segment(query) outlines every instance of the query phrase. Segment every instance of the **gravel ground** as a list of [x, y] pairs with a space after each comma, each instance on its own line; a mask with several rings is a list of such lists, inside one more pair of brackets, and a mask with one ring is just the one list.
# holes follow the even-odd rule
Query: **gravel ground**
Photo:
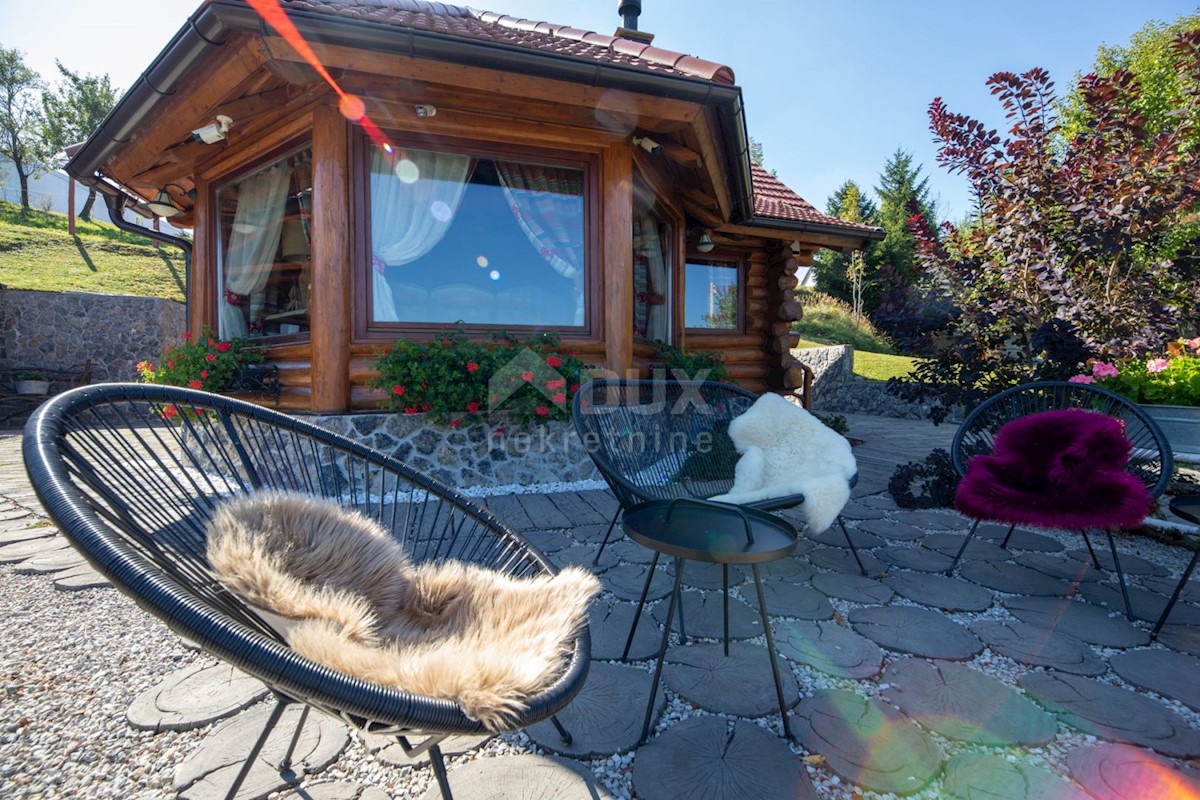
[[[216, 662], [186, 646], [166, 628], [113, 589], [56, 592], [49, 576], [19, 574], [9, 565], [0, 565], [5, 592], [0, 593], [0, 616], [8, 623], [0, 644], [0, 727], [0, 798], [93, 798], [97, 800], [172, 797], [174, 767], [222, 722], [195, 731], [154, 733], [134, 730], [125, 722], [125, 711], [136, 696], [185, 666]], [[429, 769], [393, 767], [377, 762], [358, 739], [354, 740], [333, 766], [304, 782], [306, 786], [342, 779], [380, 788], [397, 798], [419, 798], [432, 783]], [[585, 761], [615, 798], [631, 797], [633, 754]], [[1074, 746], [1096, 740], [1061, 726], [1059, 734], [1048, 746], [1024, 751], [1036, 762], [1065, 777], [1065, 757]], [[1163, 565], [1178, 576], [1190, 553], [1147, 538], [1126, 539], [1121, 548]], [[874, 695], [883, 689], [879, 680], [849, 682], [804, 667], [792, 666], [805, 697], [822, 688], [845, 688]], [[887, 798], [849, 786], [820, 764], [805, 764], [820, 796], [832, 800]], [[449, 767], [483, 756], [540, 751], [523, 732], [498, 736], [476, 751], [449, 759]], [[987, 650], [969, 664], [1011, 685], [1030, 668]], [[707, 714], [670, 692], [663, 727], [693, 715]], [[964, 623], [983, 618], [1008, 618], [1007, 612], [996, 605], [984, 613], [948, 615]], [[1200, 715], [1171, 700], [1158, 699], [1200, 729]], [[940, 781], [912, 798], [938, 800]], [[834, 599], [834, 608], [842, 618], [857, 605]], [[769, 717], [756, 723], [779, 734], [779, 720]], [[948, 755], [965, 748], [935, 736]], [[1078, 538], [1062, 535], [1067, 547], [1078, 547]], [[885, 665], [901, 657], [887, 652]], [[1101, 679], [1121, 684], [1111, 672]], [[596, 487], [571, 484], [571, 490]], [[995, 749], [1010, 756], [1013, 750]]]

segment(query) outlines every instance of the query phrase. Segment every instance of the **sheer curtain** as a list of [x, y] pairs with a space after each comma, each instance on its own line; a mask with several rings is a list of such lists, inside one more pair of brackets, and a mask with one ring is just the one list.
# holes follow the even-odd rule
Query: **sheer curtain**
[[633, 238], [634, 246], [633, 262], [634, 270], [634, 333], [638, 338], [667, 341], [669, 335], [666, 296], [668, 292], [667, 260], [659, 230], [659, 218], [653, 211], [635, 209]]
[[[237, 206], [224, 262], [224, 296], [220, 306], [220, 321], [221, 335], [226, 338], [247, 337], [253, 328], [261, 324], [262, 307], [265, 300], [264, 289], [273, 269], [281, 235], [292, 169], [288, 162], [281, 162], [244, 179], [237, 184]], [[249, 303], [249, 327], [242, 307]]]
[[400, 321], [393, 295], [384, 275], [384, 267], [407, 264], [427, 254], [445, 235], [457, 214], [473, 164], [471, 157], [457, 154], [407, 149], [399, 161], [376, 150], [372, 152], [370, 186], [373, 280], [373, 313], [375, 321]]
[[583, 173], [576, 169], [503, 161], [494, 161], [503, 191], [515, 218], [528, 239], [544, 260], [561, 276], [572, 280], [575, 302], [574, 325], [583, 325], [585, 321], [583, 282], [584, 275], [583, 242]]

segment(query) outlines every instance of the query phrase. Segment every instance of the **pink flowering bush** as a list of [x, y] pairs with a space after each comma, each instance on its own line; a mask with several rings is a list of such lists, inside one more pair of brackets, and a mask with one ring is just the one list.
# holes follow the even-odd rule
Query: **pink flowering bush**
[[1145, 357], [1109, 363], [1097, 360], [1090, 362], [1090, 373], [1079, 374], [1069, 379], [1073, 382], [1093, 383], [1126, 396], [1138, 403], [1189, 406], [1200, 406], [1200, 336], [1190, 340], [1179, 340], [1168, 345], [1166, 356]]

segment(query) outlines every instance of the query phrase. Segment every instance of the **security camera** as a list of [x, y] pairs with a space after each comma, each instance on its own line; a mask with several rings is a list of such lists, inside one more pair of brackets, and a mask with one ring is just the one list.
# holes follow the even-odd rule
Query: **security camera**
[[415, 106], [415, 112], [418, 118], [427, 118], [435, 116], [437, 112], [436, 106], [429, 104], [419, 104]]
[[193, 140], [207, 144], [212, 144], [224, 140], [231, 125], [232, 127], [233, 121], [230, 117], [223, 115], [217, 115], [214, 122], [201, 128], [192, 131]]
[[635, 145], [640, 146], [641, 148], [654, 155], [660, 154], [662, 152], [663, 146], [646, 137], [635, 137], [633, 141]]

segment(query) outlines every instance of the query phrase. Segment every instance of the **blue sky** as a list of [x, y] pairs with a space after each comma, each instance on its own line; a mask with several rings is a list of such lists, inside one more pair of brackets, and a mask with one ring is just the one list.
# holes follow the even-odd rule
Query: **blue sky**
[[[899, 146], [914, 153], [946, 215], [957, 219], [970, 208], [965, 182], [937, 167], [925, 109], [934, 97], [943, 97], [951, 110], [970, 114], [997, 128], [1005, 121], [983, 82], [997, 70], [1020, 72], [1039, 65], [1064, 88], [1076, 71], [1088, 70], [1101, 43], [1121, 44], [1149, 19], [1169, 20], [1196, 10], [1196, 3], [1167, 0], [1013, 0], [1004, 3], [873, 0], [759, 0], [644, 0], [640, 28], [656, 35], [654, 44], [730, 65], [744, 91], [750, 133], [764, 146], [766, 166], [806, 199], [823, 209], [828, 195], [847, 178], [872, 187], [887, 157]], [[29, 65], [50, 78], [56, 56], [72, 69], [109, 74], [120, 88], [129, 86], [199, 4], [190, 0], [104, 0], [42, 0], [33, 4], [0, 0], [0, 45], [25, 51]], [[608, 33], [619, 23], [614, 0], [471, 0], [471, 6]]]

